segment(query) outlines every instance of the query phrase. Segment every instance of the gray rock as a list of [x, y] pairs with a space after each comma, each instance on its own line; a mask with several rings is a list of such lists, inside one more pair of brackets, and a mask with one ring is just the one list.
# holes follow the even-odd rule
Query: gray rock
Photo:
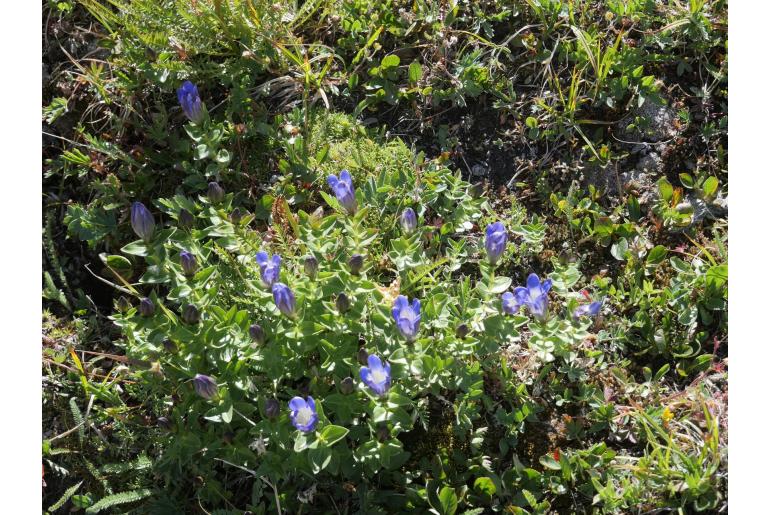
[[[666, 105], [660, 105], [648, 100], [647, 100], [626, 119], [623, 126], [623, 135], [625, 139], [636, 142], [644, 142], [653, 143], [668, 139], [676, 136], [678, 132], [674, 123], [677, 117], [676, 110]], [[637, 117], [643, 119], [642, 123], [638, 123]], [[635, 123], [636, 127], [630, 127], [628, 126]]]

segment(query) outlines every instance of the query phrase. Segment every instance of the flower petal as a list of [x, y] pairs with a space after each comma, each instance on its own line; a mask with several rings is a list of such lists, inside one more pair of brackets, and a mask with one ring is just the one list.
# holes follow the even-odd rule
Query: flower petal
[[296, 396], [291, 399], [289, 403], [289, 407], [292, 411], [296, 412], [308, 404], [302, 397]]
[[352, 178], [349, 172], [346, 169], [341, 171], [340, 176], [340, 181], [341, 181], [347, 184], [350, 188], [352, 191]]
[[331, 175], [327, 177], [327, 183], [333, 188], [335, 188], [338, 183], [339, 182], [337, 177], [335, 175]]
[[372, 371], [377, 370], [382, 370], [383, 366], [381, 360], [378, 356], [374, 354], [370, 354], [367, 360], [369, 367]]
[[316, 413], [316, 405], [314, 400], [311, 395], [310, 397], [308, 394], [306, 405], [310, 407], [311, 410], [315, 413]]
[[264, 267], [267, 264], [268, 260], [268, 256], [267, 252], [263, 251], [259, 251], [256, 255], [256, 257], [255, 258], [260, 267]]

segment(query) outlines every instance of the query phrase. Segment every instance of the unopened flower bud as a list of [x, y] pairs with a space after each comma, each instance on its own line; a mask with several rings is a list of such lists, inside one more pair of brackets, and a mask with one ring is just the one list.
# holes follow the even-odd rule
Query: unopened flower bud
[[216, 182], [210, 182], [208, 185], [207, 195], [209, 200], [213, 203], [217, 203], [221, 202], [224, 198], [225, 193], [222, 187]]
[[363, 266], [364, 262], [364, 257], [359, 254], [355, 254], [348, 260], [348, 265], [351, 273], [355, 275], [359, 274]]
[[412, 234], [416, 230], [417, 226], [417, 217], [415, 211], [411, 208], [406, 208], [402, 213], [399, 219], [400, 224], [404, 233], [407, 234]]
[[197, 374], [193, 380], [193, 385], [197, 394], [206, 399], [210, 399], [216, 395], [218, 391], [218, 386], [216, 381], [213, 377]]
[[195, 217], [186, 209], [181, 209], [178, 216], [178, 226], [181, 228], [186, 230], [192, 228], [195, 222]]
[[349, 297], [344, 293], [340, 293], [337, 297], [335, 302], [337, 310], [341, 314], [343, 314], [350, 310], [351, 304]]
[[470, 330], [469, 326], [465, 323], [461, 323], [456, 327], [455, 336], [459, 339], [463, 339], [469, 334]]
[[124, 313], [130, 309], [131, 309], [132, 305], [129, 299], [124, 296], [121, 296], [118, 300], [116, 304], [117, 310]]
[[152, 317], [155, 312], [155, 306], [150, 298], [144, 297], [146, 298], [141, 299], [139, 306], [139, 310], [140, 314], [144, 317]]
[[346, 377], [340, 382], [339, 389], [342, 394], [347, 395], [354, 391], [354, 381], [352, 377]]
[[239, 207], [235, 207], [229, 216], [231, 223], [237, 225], [241, 220], [243, 216], [243, 214]]
[[317, 274], [319, 266], [318, 260], [314, 256], [310, 255], [305, 258], [304, 263], [304, 269], [305, 273], [310, 279], [314, 279]]
[[193, 325], [198, 323], [200, 319], [200, 312], [196, 306], [191, 304], [187, 304], [183, 309], [182, 314], [182, 320], [188, 324]]
[[365, 348], [361, 347], [358, 352], [357, 357], [357, 358], [360, 364], [366, 366], [368, 363], [368, 357], [369, 355]]
[[382, 443], [383, 442], [387, 441], [390, 437], [390, 431], [387, 426], [384, 425], [379, 427], [376, 431], [376, 437], [378, 441]]
[[198, 265], [196, 257], [191, 253], [185, 250], [180, 253], [180, 262], [184, 275], [189, 276], [194, 275], [198, 269]]
[[160, 416], [162, 417], [158, 417], [156, 422], [158, 427], [163, 430], [170, 431], [172, 428], [172, 424], [170, 420], [166, 417], [164, 416]]
[[163, 340], [162, 344], [163, 346], [165, 351], [169, 353], [176, 353], [178, 349], [176, 344], [171, 340], [167, 338]]
[[265, 339], [265, 333], [262, 327], [258, 324], [252, 324], [249, 328], [249, 334], [252, 339], [254, 343], [260, 345], [264, 343]]
[[280, 405], [279, 401], [273, 398], [269, 398], [265, 403], [265, 413], [268, 418], [273, 419], [277, 418], [280, 413]]
[[134, 202], [131, 207], [130, 212], [131, 224], [135, 233], [146, 242], [150, 241], [153, 235], [155, 228], [155, 222], [152, 215], [145, 205], [140, 202]]

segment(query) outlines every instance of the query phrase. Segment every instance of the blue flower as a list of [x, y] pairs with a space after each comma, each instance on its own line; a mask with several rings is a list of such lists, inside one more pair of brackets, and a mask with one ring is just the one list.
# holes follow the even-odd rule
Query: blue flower
[[260, 268], [262, 282], [268, 287], [271, 287], [279, 280], [281, 259], [278, 254], [273, 255], [271, 259], [269, 259], [268, 255], [265, 251], [261, 251], [256, 254], [256, 260]]
[[508, 237], [505, 227], [501, 222], [496, 222], [487, 226], [486, 231], [485, 247], [488, 259], [491, 264], [496, 264], [505, 251]]
[[599, 312], [602, 306], [603, 301], [596, 301], [589, 304], [584, 304], [579, 306], [573, 310], [573, 317], [576, 318], [587, 315], [590, 316], [596, 316]]
[[407, 297], [400, 294], [394, 303], [392, 310], [393, 317], [400, 333], [409, 341], [413, 341], [416, 337], [419, 330], [420, 316], [420, 301], [415, 298], [410, 307]]
[[184, 275], [191, 276], [195, 274], [198, 268], [197, 258], [191, 253], [183, 249], [180, 254], [180, 262]]
[[306, 433], [314, 430], [318, 420], [318, 416], [314, 399], [309, 395], [306, 400], [298, 396], [291, 399], [289, 403], [290, 413], [290, 418], [293, 425], [299, 430]]
[[212, 377], [200, 374], [196, 374], [193, 380], [193, 385], [197, 394], [206, 399], [210, 399], [217, 394], [218, 388], [216, 381]]
[[502, 305], [504, 313], [511, 315], [516, 314], [520, 309], [522, 304], [518, 301], [514, 294], [510, 292], [507, 292], [502, 295]]
[[330, 175], [327, 179], [328, 184], [330, 185], [337, 199], [347, 212], [351, 214], [355, 213], [357, 206], [352, 180], [351, 176], [347, 170], [343, 170], [340, 174], [339, 179], [334, 175]]
[[513, 294], [516, 303], [527, 306], [529, 312], [539, 319], [544, 319], [547, 312], [548, 298], [547, 294], [552, 285], [552, 281], [548, 279], [541, 283], [537, 275], [533, 273], [527, 277], [527, 286], [515, 288]]
[[152, 215], [145, 205], [140, 202], [134, 202], [131, 206], [130, 212], [131, 224], [135, 233], [146, 242], [150, 241], [154, 232], [155, 226], [155, 222]]
[[196, 124], [200, 123], [203, 119], [204, 115], [203, 105], [200, 98], [197, 87], [196, 85], [189, 81], [185, 81], [177, 90], [178, 100], [186, 117], [192, 122]]
[[279, 310], [285, 315], [289, 317], [294, 317], [296, 305], [294, 294], [288, 286], [282, 283], [275, 283], [272, 287], [272, 291], [275, 303]]
[[365, 366], [360, 368], [360, 376], [362, 380], [373, 392], [379, 396], [384, 395], [390, 387], [391, 381], [391, 377], [390, 364], [386, 362], [384, 366], [379, 357], [373, 354], [368, 356], [368, 367]]
[[416, 230], [417, 226], [417, 217], [415, 211], [411, 208], [406, 208], [402, 213], [399, 219], [402, 230], [407, 234], [412, 234]]

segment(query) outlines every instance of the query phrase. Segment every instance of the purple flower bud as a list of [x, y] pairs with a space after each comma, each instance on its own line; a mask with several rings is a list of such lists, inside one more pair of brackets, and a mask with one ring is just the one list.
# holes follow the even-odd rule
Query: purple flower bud
[[349, 297], [344, 293], [340, 293], [337, 297], [335, 303], [337, 309], [340, 314], [343, 314], [350, 310], [351, 304]]
[[317, 274], [319, 266], [318, 260], [314, 256], [310, 255], [305, 258], [304, 263], [304, 269], [305, 273], [310, 279], [314, 279]]
[[278, 417], [280, 413], [280, 405], [279, 401], [273, 398], [271, 398], [266, 400], [265, 405], [265, 414], [269, 419], [274, 419]]
[[198, 269], [198, 265], [196, 257], [191, 253], [183, 249], [180, 254], [180, 262], [184, 275], [191, 276], [195, 274]]
[[224, 198], [225, 193], [222, 187], [216, 182], [209, 182], [208, 186], [207, 195], [209, 200], [213, 203], [217, 203], [221, 202]]
[[365, 366], [360, 369], [360, 376], [362, 380], [369, 388], [373, 392], [379, 396], [383, 396], [390, 387], [391, 381], [391, 371], [389, 363], [383, 364], [380, 358], [375, 355], [370, 355], [367, 361], [368, 367]]
[[229, 216], [230, 222], [235, 225], [238, 225], [242, 219], [243, 218], [243, 214], [240, 208], [236, 207], [232, 211]]
[[357, 358], [358, 362], [362, 365], [367, 365], [368, 363], [368, 358], [369, 354], [364, 347], [360, 348], [357, 354]]
[[419, 325], [421, 317], [420, 310], [420, 301], [415, 298], [410, 306], [407, 296], [399, 295], [395, 301], [392, 310], [392, 314], [399, 332], [410, 342], [416, 339], [417, 334], [419, 331]]
[[295, 316], [296, 303], [294, 294], [289, 287], [282, 283], [275, 283], [272, 288], [274, 301], [278, 309], [286, 316], [292, 318]]
[[162, 344], [166, 352], [171, 353], [176, 353], [178, 349], [177, 350], [177, 346], [171, 339], [167, 338], [163, 340]]
[[164, 416], [160, 416], [162, 417], [158, 417], [156, 422], [158, 427], [166, 431], [170, 431], [172, 428], [172, 424], [170, 420], [166, 417]]
[[258, 324], [252, 324], [249, 328], [249, 332], [251, 339], [252, 337], [253, 342], [259, 345], [263, 344], [265, 340], [265, 333], [262, 327]]
[[195, 390], [198, 395], [206, 399], [210, 399], [216, 395], [218, 391], [218, 387], [214, 378], [201, 374], [197, 374], [193, 380], [193, 385]]
[[603, 303], [600, 299], [600, 301], [596, 301], [589, 304], [585, 304], [581, 305], [574, 309], [573, 314], [573, 318], [578, 318], [582, 316], [596, 316], [600, 311]]
[[387, 425], [380, 425], [376, 431], [376, 437], [378, 442], [382, 443], [386, 441], [390, 438], [390, 431]]
[[417, 217], [415, 211], [411, 208], [406, 208], [402, 213], [399, 220], [403, 231], [406, 234], [412, 234], [416, 230], [417, 226]]
[[183, 307], [181, 318], [184, 322], [188, 324], [193, 325], [198, 323], [200, 319], [200, 312], [196, 306], [192, 304], [188, 304]]
[[154, 304], [150, 298], [144, 297], [146, 298], [141, 299], [139, 306], [139, 310], [140, 314], [144, 317], [152, 317], [155, 312], [155, 308]]
[[352, 274], [357, 275], [359, 274], [363, 266], [364, 262], [364, 257], [360, 254], [355, 254], [351, 256], [348, 262], [349, 269]]
[[314, 400], [311, 396], [307, 396], [307, 401], [300, 397], [293, 397], [289, 403], [290, 413], [290, 418], [293, 425], [299, 430], [306, 433], [314, 430], [318, 421], [318, 417]]
[[124, 313], [133, 307], [130, 300], [124, 296], [121, 296], [117, 301], [116, 306], [117, 310], [122, 313]]
[[146, 242], [150, 241], [153, 235], [155, 228], [155, 222], [152, 215], [145, 205], [140, 202], [134, 202], [131, 206], [130, 212], [131, 224], [135, 233]]
[[278, 254], [273, 255], [271, 259], [266, 252], [261, 251], [256, 254], [256, 261], [260, 269], [261, 279], [264, 285], [271, 288], [280, 278], [280, 269], [281, 259]]
[[330, 185], [337, 199], [344, 209], [350, 214], [356, 213], [357, 205], [351, 176], [347, 170], [343, 170], [340, 174], [339, 180], [335, 175], [330, 175], [327, 179], [328, 184]]
[[466, 338], [470, 331], [469, 327], [466, 323], [462, 323], [457, 326], [455, 331], [455, 335], [458, 339], [462, 339]]
[[501, 222], [496, 222], [487, 226], [486, 231], [485, 247], [488, 259], [491, 264], [496, 264], [504, 252], [507, 242], [508, 236], [504, 226]]
[[194, 216], [187, 210], [183, 208], [180, 211], [178, 217], [178, 226], [181, 228], [186, 230], [192, 228], [195, 222]]
[[196, 124], [200, 123], [203, 120], [205, 112], [196, 85], [189, 81], [185, 81], [177, 90], [178, 100], [186, 117], [192, 122]]
[[345, 377], [340, 383], [339, 388], [340, 392], [344, 395], [348, 395], [354, 391], [355, 386], [354, 381], [352, 377]]

